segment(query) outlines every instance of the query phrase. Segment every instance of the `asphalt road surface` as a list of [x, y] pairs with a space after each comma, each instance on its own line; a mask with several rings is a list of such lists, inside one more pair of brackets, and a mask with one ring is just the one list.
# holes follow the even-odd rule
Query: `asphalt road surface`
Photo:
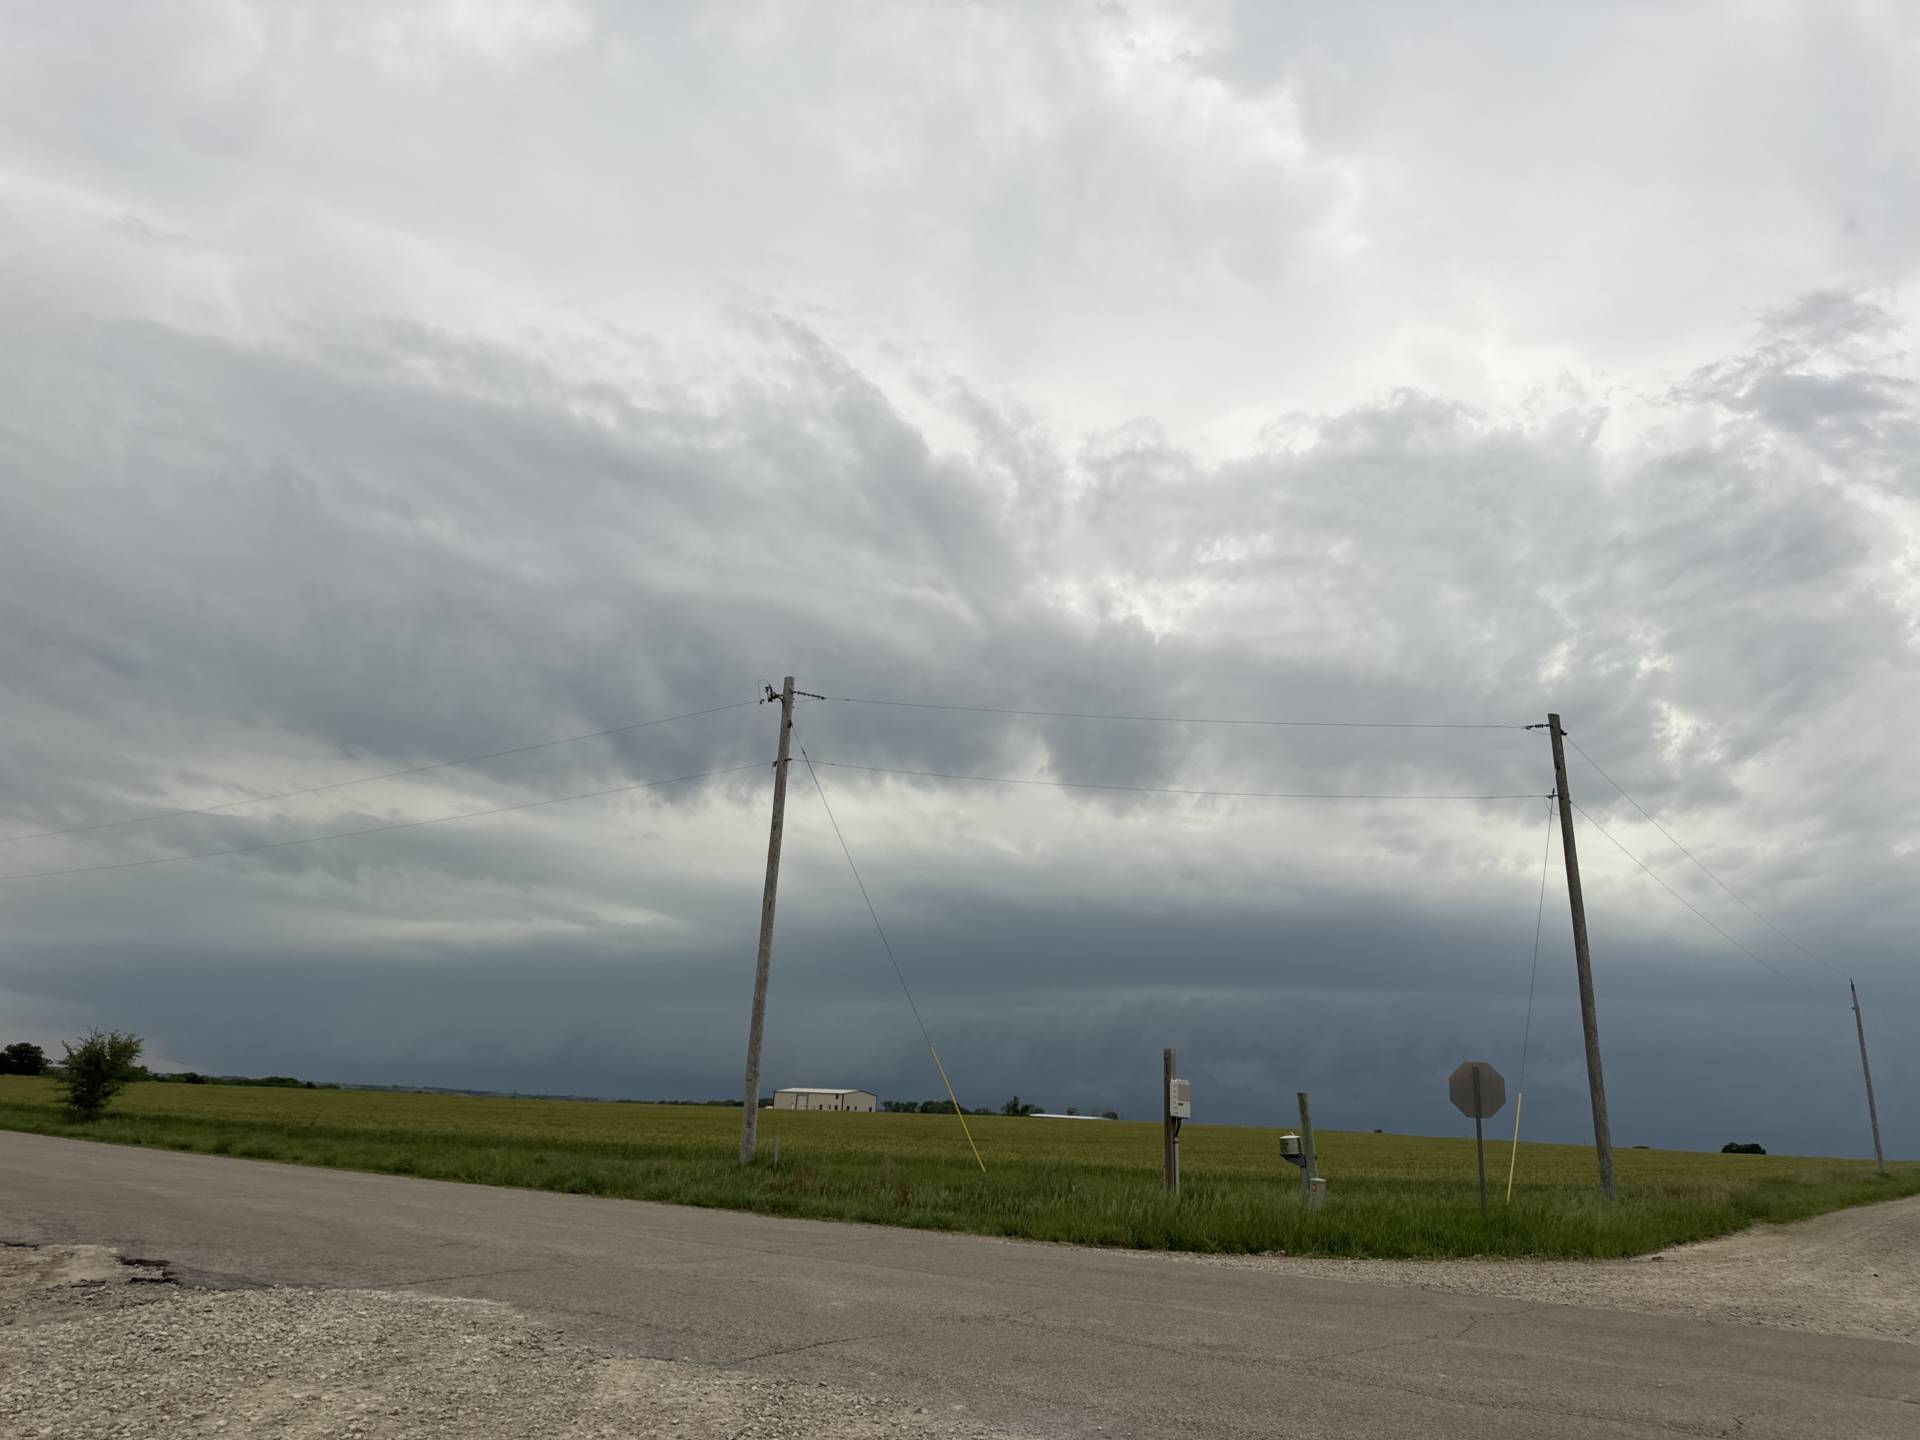
[[372, 1288], [504, 1301], [579, 1338], [614, 1350], [846, 1387], [1046, 1435], [1131, 1436], [1607, 1437], [1650, 1436], [1920, 1437], [1920, 1346], [1675, 1318], [1408, 1290], [1074, 1249], [332, 1171], [0, 1133], [0, 1241], [103, 1244], [169, 1264], [189, 1283]]

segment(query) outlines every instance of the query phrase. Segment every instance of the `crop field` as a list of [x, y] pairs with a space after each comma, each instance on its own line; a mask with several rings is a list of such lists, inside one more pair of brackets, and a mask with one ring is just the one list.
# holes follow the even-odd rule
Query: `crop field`
[[737, 1163], [738, 1108], [148, 1083], [134, 1085], [93, 1125], [65, 1119], [46, 1080], [0, 1076], [0, 1128], [349, 1169], [800, 1216], [1135, 1248], [1369, 1256], [1618, 1256], [1920, 1191], [1920, 1163], [1901, 1163], [1882, 1179], [1863, 1161], [1642, 1150], [1618, 1151], [1619, 1202], [1598, 1199], [1590, 1149], [1524, 1142], [1512, 1204], [1503, 1201], [1509, 1145], [1488, 1139], [1490, 1214], [1478, 1214], [1472, 1140], [1317, 1131], [1321, 1173], [1330, 1181], [1327, 1205], [1310, 1214], [1299, 1205], [1298, 1172], [1278, 1159], [1275, 1129], [1194, 1125], [1182, 1132], [1183, 1195], [1175, 1202], [1160, 1190], [1158, 1124], [968, 1117], [989, 1169], [981, 1174], [952, 1115], [761, 1112], [761, 1159], [744, 1171]]

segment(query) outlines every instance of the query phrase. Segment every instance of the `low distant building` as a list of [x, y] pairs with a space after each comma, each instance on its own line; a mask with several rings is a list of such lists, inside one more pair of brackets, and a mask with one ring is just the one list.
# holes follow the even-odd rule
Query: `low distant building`
[[816, 1087], [787, 1087], [774, 1092], [773, 1108], [777, 1110], [805, 1110], [873, 1113], [878, 1109], [877, 1094], [857, 1089]]

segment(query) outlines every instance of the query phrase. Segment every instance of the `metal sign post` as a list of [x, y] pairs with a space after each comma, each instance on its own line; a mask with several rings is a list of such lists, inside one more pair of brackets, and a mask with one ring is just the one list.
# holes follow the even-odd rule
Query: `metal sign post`
[[1491, 1065], [1483, 1061], [1468, 1061], [1461, 1064], [1449, 1078], [1450, 1099], [1456, 1107], [1475, 1121], [1480, 1210], [1485, 1216], [1487, 1207], [1483, 1120], [1496, 1114], [1504, 1106], [1506, 1095], [1504, 1079]]

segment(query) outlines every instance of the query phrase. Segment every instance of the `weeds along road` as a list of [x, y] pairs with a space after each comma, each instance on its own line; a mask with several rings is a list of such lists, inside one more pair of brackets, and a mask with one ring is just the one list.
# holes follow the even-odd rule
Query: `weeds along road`
[[1885, 1437], [1920, 1434], [1920, 1346], [1468, 1295], [1082, 1250], [340, 1172], [0, 1132], [0, 1240], [103, 1244], [167, 1263], [190, 1284], [295, 1284], [503, 1301], [579, 1340], [632, 1355], [699, 1362], [770, 1379], [816, 1381], [1034, 1434], [1085, 1436], [1357, 1436], [1486, 1437], [1695, 1435]]

